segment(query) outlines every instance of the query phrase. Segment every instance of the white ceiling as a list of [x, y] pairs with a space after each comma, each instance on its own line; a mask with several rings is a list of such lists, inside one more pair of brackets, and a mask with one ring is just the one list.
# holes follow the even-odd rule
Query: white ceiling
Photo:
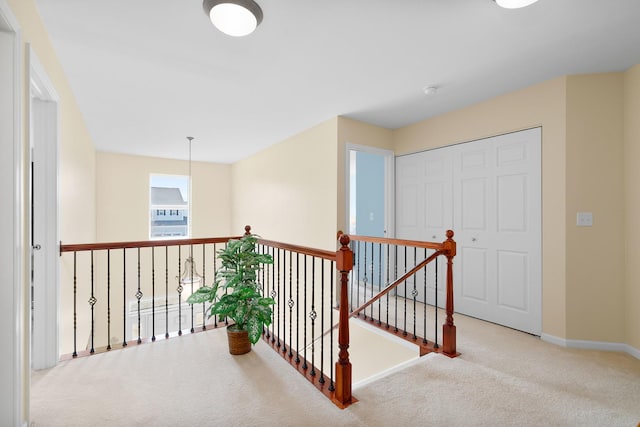
[[[526, 9], [504, 10], [490, 0], [258, 0], [265, 18], [254, 34], [244, 38], [233, 38], [216, 31], [202, 10], [202, 0], [35, 0], [98, 150], [181, 159], [189, 157], [186, 136], [194, 136], [193, 160], [231, 163], [335, 116], [341, 115], [393, 129], [561, 75], [625, 70], [640, 61], [640, 0], [542, 0]], [[432, 84], [441, 87], [436, 94], [427, 98], [421, 89]]]

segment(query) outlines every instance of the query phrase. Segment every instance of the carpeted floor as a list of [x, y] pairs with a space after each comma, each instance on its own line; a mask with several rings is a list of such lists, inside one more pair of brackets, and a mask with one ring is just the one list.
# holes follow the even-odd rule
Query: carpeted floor
[[224, 330], [215, 330], [65, 362], [52, 369], [33, 373], [31, 395], [31, 418], [33, 426], [349, 426], [419, 426], [441, 424], [462, 426], [636, 426], [640, 420], [640, 361], [626, 354], [561, 348], [541, 341], [536, 337], [463, 316], [456, 316], [460, 357], [453, 360], [441, 355], [430, 355], [411, 362], [379, 379], [363, 382], [353, 393], [360, 401], [344, 410], [337, 408], [263, 342], [259, 342], [248, 355], [232, 357], [228, 354]]

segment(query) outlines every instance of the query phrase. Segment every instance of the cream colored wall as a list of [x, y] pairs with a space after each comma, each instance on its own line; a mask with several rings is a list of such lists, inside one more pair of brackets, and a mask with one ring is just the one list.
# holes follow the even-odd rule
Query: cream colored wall
[[[569, 76], [567, 80], [567, 122], [566, 215], [567, 338], [607, 342], [624, 342], [624, 243], [623, 204], [623, 73], [608, 73], [604, 74]], [[576, 212], [593, 212], [593, 227], [576, 227]]]
[[538, 126], [542, 126], [542, 221], [543, 225], [542, 240], [543, 287], [542, 304], [543, 332], [558, 337], [567, 337], [566, 314], [566, 233], [566, 183], [565, 179], [566, 145], [565, 113], [566, 109], [566, 77], [548, 81], [412, 125], [394, 131], [393, 136], [396, 155], [411, 153]]
[[[102, 242], [115, 241], [149, 240], [149, 205], [150, 201], [149, 188], [151, 174], [188, 175], [189, 171], [188, 161], [98, 152], [96, 173], [97, 215], [97, 239]], [[240, 233], [231, 231], [231, 166], [227, 164], [204, 163], [193, 161], [192, 166], [192, 207], [193, 213], [192, 234], [194, 238], [202, 237], [223, 236]]]
[[624, 76], [624, 194], [625, 204], [624, 215], [626, 262], [625, 288], [623, 296], [625, 304], [621, 306], [625, 309], [626, 342], [636, 349], [640, 349], [640, 263], [638, 259], [640, 252], [640, 170], [638, 166], [640, 160], [640, 65], [636, 65], [626, 72]]
[[393, 146], [392, 131], [384, 128], [344, 117], [338, 117], [338, 153], [337, 163], [338, 167], [337, 196], [337, 229], [344, 231], [348, 230], [346, 215], [346, 184], [345, 180], [346, 170], [346, 144], [353, 144], [393, 151]]
[[337, 129], [338, 119], [334, 118], [305, 131], [232, 165], [232, 229], [242, 231], [247, 223], [252, 226], [254, 232], [267, 239], [331, 250], [335, 250], [336, 223], [337, 149]]

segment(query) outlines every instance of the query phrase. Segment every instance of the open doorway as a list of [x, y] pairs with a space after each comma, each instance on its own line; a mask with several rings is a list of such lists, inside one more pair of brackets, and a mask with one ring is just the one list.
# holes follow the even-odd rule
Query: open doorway
[[393, 237], [394, 212], [393, 197], [394, 156], [393, 152], [366, 146], [347, 144], [346, 150], [347, 167], [346, 176], [348, 177], [346, 193], [347, 197], [347, 215], [348, 233], [366, 236], [383, 237]]
[[31, 369], [42, 369], [55, 366], [59, 358], [58, 319], [59, 305], [58, 210], [58, 96], [55, 89], [35, 54], [28, 45], [27, 56], [29, 61], [30, 93], [28, 108], [30, 153], [29, 194], [30, 209], [29, 213], [31, 254], [30, 261], [31, 315]]

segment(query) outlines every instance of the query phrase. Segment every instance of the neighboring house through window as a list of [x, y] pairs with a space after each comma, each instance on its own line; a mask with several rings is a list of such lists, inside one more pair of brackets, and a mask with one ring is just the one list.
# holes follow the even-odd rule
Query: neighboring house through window
[[187, 238], [190, 236], [189, 189], [189, 176], [151, 174], [150, 179], [150, 239], [183, 238]]

